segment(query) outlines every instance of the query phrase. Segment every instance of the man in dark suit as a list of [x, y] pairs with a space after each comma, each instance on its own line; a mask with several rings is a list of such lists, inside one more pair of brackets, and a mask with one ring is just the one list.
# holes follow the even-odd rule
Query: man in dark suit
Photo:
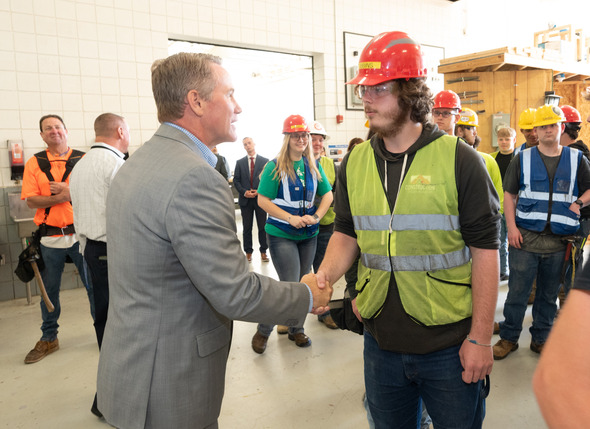
[[248, 261], [251, 261], [253, 250], [252, 235], [253, 219], [255, 213], [258, 229], [258, 236], [260, 247], [261, 259], [264, 263], [269, 261], [266, 251], [268, 247], [266, 239], [265, 226], [267, 215], [263, 209], [259, 207], [257, 200], [258, 195], [257, 190], [260, 179], [260, 175], [268, 159], [256, 154], [254, 140], [250, 137], [243, 138], [243, 146], [247, 153], [247, 156], [237, 161], [234, 173], [234, 185], [239, 195], [239, 202], [243, 224], [243, 247], [247, 257]]
[[221, 142], [235, 141], [237, 137], [234, 124], [241, 110], [235, 99], [232, 82], [219, 57], [205, 54], [180, 53], [155, 62], [152, 68], [152, 84], [160, 125], [153, 137], [137, 150], [119, 170], [110, 187], [107, 199], [107, 226], [110, 300], [108, 316], [100, 356], [97, 381], [98, 407], [108, 423], [120, 429], [143, 428], [216, 429], [224, 390], [226, 365], [230, 345], [233, 319], [270, 324], [300, 325], [309, 311], [324, 312], [331, 294], [331, 287], [320, 290], [312, 276], [303, 276], [303, 282], [280, 282], [250, 271], [237, 237], [233, 199], [226, 181], [214, 168], [217, 160], [211, 149]]

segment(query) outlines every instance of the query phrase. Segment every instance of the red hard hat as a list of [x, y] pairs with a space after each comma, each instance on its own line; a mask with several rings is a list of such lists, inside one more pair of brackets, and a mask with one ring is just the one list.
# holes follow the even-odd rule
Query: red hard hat
[[450, 90], [445, 90], [438, 93], [434, 98], [434, 104], [433, 108], [442, 108], [455, 109], [462, 110], [460, 99], [458, 95], [454, 91]]
[[366, 46], [360, 55], [357, 76], [345, 84], [364, 85], [372, 86], [394, 79], [426, 77], [427, 69], [424, 63], [421, 46], [413, 40], [404, 32], [395, 31], [381, 33], [373, 38]]
[[285, 119], [283, 127], [283, 134], [289, 133], [304, 132], [309, 132], [309, 128], [306, 121], [304, 117], [300, 115], [291, 115]]
[[582, 119], [580, 114], [578, 110], [573, 107], [568, 105], [565, 105], [560, 107], [565, 117], [565, 123], [581, 123]]

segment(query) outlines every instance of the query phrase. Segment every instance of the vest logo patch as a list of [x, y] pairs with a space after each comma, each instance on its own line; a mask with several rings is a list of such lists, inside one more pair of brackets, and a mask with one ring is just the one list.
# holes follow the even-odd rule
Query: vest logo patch
[[415, 192], [431, 192], [436, 190], [436, 186], [432, 184], [432, 180], [430, 175], [412, 175], [410, 178], [410, 183], [406, 187], [407, 190]]
[[431, 184], [431, 176], [417, 175], [412, 175], [410, 179], [410, 184], [415, 185], [419, 184], [423, 185], [427, 185]]

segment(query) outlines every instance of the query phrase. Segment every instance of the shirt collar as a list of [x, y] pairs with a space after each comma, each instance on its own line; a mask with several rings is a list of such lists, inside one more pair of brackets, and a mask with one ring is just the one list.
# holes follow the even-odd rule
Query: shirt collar
[[187, 135], [190, 139], [196, 146], [203, 156], [205, 160], [210, 166], [214, 168], [217, 163], [217, 158], [213, 152], [203, 143], [195, 136], [187, 130], [182, 127], [177, 125], [170, 122], [165, 122], [163, 123], [177, 129]]
[[124, 159], [125, 155], [125, 154], [121, 152], [121, 151], [114, 147], [105, 143], [96, 141], [93, 146], [101, 146], [106, 148], [112, 151], [121, 158]]

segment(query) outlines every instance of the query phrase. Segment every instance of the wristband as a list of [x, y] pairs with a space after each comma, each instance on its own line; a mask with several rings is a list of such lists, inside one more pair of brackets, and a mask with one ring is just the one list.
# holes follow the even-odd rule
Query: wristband
[[490, 344], [482, 344], [477, 342], [477, 341], [473, 339], [468, 335], [467, 334], [466, 340], [471, 343], [479, 346], [486, 347], [492, 347], [492, 345]]

